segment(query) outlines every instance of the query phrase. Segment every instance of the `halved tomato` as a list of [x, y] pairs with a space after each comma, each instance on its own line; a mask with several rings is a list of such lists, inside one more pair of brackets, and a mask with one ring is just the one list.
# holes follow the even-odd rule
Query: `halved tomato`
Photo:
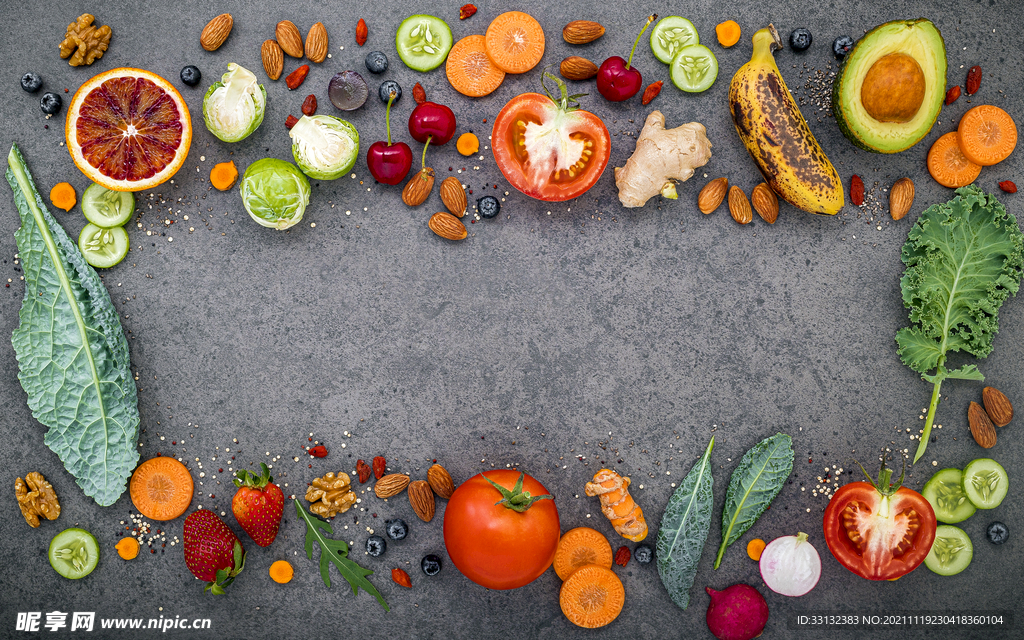
[[846, 568], [862, 577], [873, 580], [894, 580], [912, 571], [924, 561], [934, 542], [937, 527], [935, 514], [929, 502], [919, 493], [902, 486], [903, 475], [894, 483], [890, 483], [892, 471], [884, 463], [877, 482], [850, 482], [834, 493], [825, 511], [823, 525], [826, 542], [833, 556]]
[[545, 201], [565, 201], [582, 195], [596, 183], [607, 165], [610, 151], [610, 136], [602, 120], [592, 113], [579, 109], [563, 82], [548, 72], [545, 77], [556, 80], [561, 91], [561, 99], [557, 101], [549, 94], [528, 93], [517, 96], [507, 103], [495, 119], [492, 134], [492, 148], [497, 163], [504, 176], [518, 190], [531, 197]]

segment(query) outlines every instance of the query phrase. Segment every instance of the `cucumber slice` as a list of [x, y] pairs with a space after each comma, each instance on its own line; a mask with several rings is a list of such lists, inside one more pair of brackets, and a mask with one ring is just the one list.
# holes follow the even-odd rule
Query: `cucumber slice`
[[950, 576], [962, 572], [970, 563], [973, 556], [973, 546], [967, 534], [960, 528], [949, 525], [938, 525], [936, 532], [936, 536], [931, 549], [925, 559], [924, 564], [934, 573], [945, 576]]
[[95, 183], [87, 187], [83, 194], [81, 204], [83, 213], [89, 222], [100, 227], [107, 228], [122, 226], [131, 219], [135, 205], [134, 195], [130, 192], [111, 191], [100, 185]]
[[87, 262], [92, 266], [98, 268], [108, 268], [117, 264], [127, 255], [129, 248], [129, 238], [123, 227], [105, 228], [89, 223], [82, 229], [79, 239], [79, 247]]
[[651, 33], [650, 44], [652, 52], [658, 60], [666, 64], [671, 64], [677, 54], [683, 47], [699, 43], [699, 36], [692, 22], [685, 18], [678, 16], [667, 16], [659, 21]]
[[972, 460], [964, 469], [962, 484], [965, 493], [969, 500], [979, 509], [991, 509], [997, 507], [1004, 499], [1008, 491], [1008, 476], [1004, 468], [997, 462], [989, 458]]
[[86, 576], [94, 570], [98, 563], [100, 553], [98, 541], [92, 533], [80, 528], [69, 528], [56, 535], [52, 540], [49, 547], [48, 556], [51, 567], [65, 578], [74, 579], [79, 579]]
[[712, 86], [718, 75], [718, 63], [717, 59], [710, 49], [702, 45], [696, 44], [684, 47], [677, 53], [670, 66], [670, 76], [673, 83], [680, 90], [693, 93], [703, 92]]
[[948, 468], [938, 471], [925, 485], [921, 492], [927, 501], [931, 504], [937, 519], [941, 522], [952, 524], [965, 520], [975, 513], [976, 508], [964, 492], [962, 484], [962, 473], [960, 469]]
[[453, 44], [452, 33], [445, 21], [434, 16], [423, 14], [418, 14], [405, 19], [398, 28], [395, 39], [397, 52], [402, 61], [411, 69], [425, 72], [440, 66], [445, 60]]

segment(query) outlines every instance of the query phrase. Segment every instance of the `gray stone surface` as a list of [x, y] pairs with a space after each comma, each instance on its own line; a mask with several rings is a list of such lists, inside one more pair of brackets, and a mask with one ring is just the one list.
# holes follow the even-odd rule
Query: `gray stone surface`
[[[711, 44], [722, 66], [717, 83], [703, 95], [682, 95], [642, 43], [635, 61], [647, 81], [667, 81], [655, 103], [671, 126], [696, 119], [706, 125], [715, 157], [671, 202], [652, 201], [642, 210], [623, 210], [617, 200], [610, 168], [625, 162], [647, 110], [636, 99], [614, 106], [592, 91], [582, 103], [606, 120], [612, 135], [612, 162], [596, 188], [575, 202], [544, 204], [519, 195], [503, 179], [488, 148], [478, 160], [458, 157], [453, 144], [431, 151], [428, 161], [444, 178], [450, 165], [475, 193], [508, 194], [499, 219], [474, 223], [464, 243], [441, 242], [425, 226], [440, 197], [413, 211], [401, 204], [398, 189], [373, 184], [362, 157], [352, 178], [316, 183], [304, 223], [283, 234], [249, 221], [236, 192], [211, 191], [206, 177], [212, 164], [231, 159], [241, 168], [264, 156], [291, 159], [284, 120], [314, 91], [324, 113], [335, 113], [324, 92], [332, 73], [362, 66], [367, 51], [384, 50], [406, 95], [395, 110], [395, 138], [403, 140], [416, 80], [488, 144], [489, 124], [508, 98], [539, 88], [539, 70], [511, 77], [491, 96], [474, 101], [454, 94], [440, 70], [423, 75], [407, 70], [397, 58], [391, 35], [404, 15], [427, 11], [447, 18], [456, 38], [484, 31], [490, 19], [512, 5], [483, 3], [473, 19], [459, 22], [456, 3], [183, 2], [3, 2], [4, 145], [18, 141], [42, 190], [68, 179], [80, 194], [88, 184], [63, 147], [64, 111], [47, 121], [17, 80], [32, 69], [66, 99], [92, 74], [119, 66], [147, 67], [181, 87], [195, 126], [191, 154], [173, 182], [139, 195], [141, 217], [129, 224], [132, 254], [103, 275], [128, 332], [142, 415], [141, 455], [176, 455], [187, 461], [199, 485], [192, 505], [230, 512], [229, 470], [281, 456], [273, 472], [291, 494], [325, 471], [352, 471], [356, 459], [386, 455], [392, 468], [421, 478], [435, 458], [460, 481], [483, 470], [513, 465], [537, 476], [556, 496], [563, 529], [587, 525], [612, 533], [582, 485], [603, 465], [631, 474], [654, 537], [665, 501], [712, 436], [717, 515], [730, 474], [745, 449], [780, 429], [794, 436], [795, 473], [769, 511], [712, 572], [720, 527], [714, 522], [687, 612], [672, 605], [652, 565], [617, 568], [628, 594], [623, 615], [605, 630], [584, 631], [570, 625], [558, 609], [559, 581], [552, 571], [519, 591], [489, 592], [469, 582], [447, 561], [442, 536], [443, 502], [430, 525], [417, 521], [404, 497], [386, 504], [366, 493], [358, 510], [338, 518], [335, 525], [393, 609], [387, 614], [365, 592], [354, 596], [336, 572], [329, 590], [302, 551], [303, 532], [288, 503], [280, 538], [266, 550], [247, 542], [248, 566], [224, 598], [205, 596], [170, 539], [181, 536], [182, 519], [158, 524], [169, 544], [126, 564], [112, 547], [133, 509], [127, 494], [112, 508], [101, 508], [84, 496], [42, 441], [44, 429], [29, 414], [9, 339], [0, 340], [0, 431], [3, 435], [0, 541], [0, 637], [14, 637], [17, 611], [95, 611], [100, 618], [210, 618], [212, 631], [169, 631], [167, 637], [288, 638], [423, 638], [706, 637], [704, 588], [748, 582], [764, 593], [773, 612], [764, 637], [818, 638], [836, 634], [787, 630], [787, 617], [797, 611], [876, 613], [1014, 611], [1020, 603], [1022, 508], [1014, 490], [1002, 506], [963, 523], [975, 546], [975, 561], [962, 575], [943, 579], [922, 568], [897, 582], [873, 583], [852, 575], [833, 560], [821, 536], [823, 497], [811, 495], [824, 466], [852, 469], [854, 456], [872, 467], [878, 446], [910, 448], [931, 388], [896, 357], [893, 334], [908, 321], [899, 293], [900, 248], [919, 211], [952, 195], [926, 175], [926, 149], [971, 106], [965, 97], [947, 109], [923, 143], [900, 155], [880, 156], [854, 150], [827, 115], [805, 105], [814, 132], [843, 177], [861, 174], [881, 205], [873, 222], [851, 205], [835, 218], [815, 217], [784, 206], [776, 225], [736, 226], [724, 208], [707, 217], [696, 212], [696, 193], [708, 179], [724, 175], [748, 192], [761, 180], [732, 128], [725, 102], [730, 76], [749, 58], [751, 33], [771, 19], [784, 34], [803, 25], [815, 34], [810, 52], [777, 54], [784, 77], [798, 97], [813, 69], [835, 69], [830, 42], [891, 19], [930, 16], [946, 36], [950, 83], [960, 83], [972, 63], [984, 67], [982, 91], [970, 102], [998, 104], [1024, 123], [1021, 15], [1017, 2], [755, 3], [519, 3], [543, 22], [548, 42], [544, 65], [574, 53], [595, 59], [626, 54], [646, 11], [690, 16], [705, 42], [714, 43], [714, 24], [735, 17], [745, 32], [732, 50]], [[331, 55], [296, 92], [268, 80], [268, 115], [256, 134], [238, 145], [221, 144], [202, 126], [201, 96], [231, 61], [263, 75], [259, 46], [286, 17], [305, 31], [318, 19], [328, 27]], [[805, 530], [823, 558], [823, 579], [808, 596], [792, 600], [769, 592], [742, 548], [752, 536], [768, 539]], [[918, 490], [936, 468], [959, 466], [983, 454], [967, 433], [965, 410], [984, 385], [956, 380], [944, 386], [936, 441], [906, 483]], [[993, 356], [979, 363], [989, 383], [1024, 402], [1024, 302], [1012, 298], [1004, 307]], [[95, 573], [76, 583], [59, 578], [46, 564], [49, 537], [74, 524], [97, 534], [104, 553]], [[0, 289], [0, 336], [11, 335], [24, 290], [13, 235], [19, 223], [10, 196], [0, 197], [0, 252], [5, 288]], [[86, 10], [115, 31], [107, 56], [90, 68], [71, 68], [56, 55], [66, 24]], [[51, 479], [64, 507], [59, 520], [30, 531], [18, 515], [11, 488], [15, 477], [33, 469]], [[396, 515], [409, 521], [412, 534], [377, 560], [362, 555], [367, 530]], [[906, 174], [918, 185], [913, 213], [898, 224], [888, 219], [884, 188]], [[575, 18], [597, 19], [610, 29], [603, 39], [578, 49], [561, 42], [560, 27]], [[990, 452], [1018, 483], [1023, 474], [1019, 425], [1011, 425]], [[197, 36], [208, 19], [225, 10], [236, 16], [233, 34], [215, 54], [200, 49]], [[372, 95], [364, 109], [345, 115], [360, 131], [363, 148], [383, 136], [383, 107]], [[983, 171], [978, 184], [991, 192], [1003, 178], [1024, 182], [1021, 150], [1006, 162]], [[266, 569], [277, 558], [292, 561], [297, 575], [286, 587], [271, 583]], [[998, 548], [985, 541], [984, 529], [996, 518], [1010, 525], [1010, 541]], [[1022, 637], [1020, 615], [1012, 632], [935, 631], [939, 637]], [[429, 579], [417, 567], [426, 552], [445, 558], [444, 572]], [[327, 459], [310, 461], [301, 453], [310, 433], [331, 450]], [[198, 64], [204, 81], [195, 89], [181, 86], [177, 73], [186, 64]], [[55, 216], [74, 235], [85, 223], [77, 208]], [[409, 570], [414, 589], [398, 588], [388, 577], [395, 565]], [[359, 16], [369, 23], [369, 42], [356, 48], [352, 34]], [[157, 632], [96, 631], [95, 637], [158, 637]], [[1020, 217], [1020, 195], [1000, 197]]]

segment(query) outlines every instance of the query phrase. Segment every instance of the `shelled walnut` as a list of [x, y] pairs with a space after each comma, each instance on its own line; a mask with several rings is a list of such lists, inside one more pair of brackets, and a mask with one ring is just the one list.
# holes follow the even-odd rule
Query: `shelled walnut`
[[31, 472], [26, 475], [24, 482], [20, 477], [16, 478], [15, 488], [17, 501], [24, 517], [29, 526], [35, 528], [40, 526], [39, 515], [54, 521], [60, 515], [60, 506], [56, 495], [50, 483], [39, 472]]
[[95, 18], [90, 14], [83, 14], [74, 22], [68, 25], [65, 39], [60, 45], [60, 58], [65, 59], [71, 57], [69, 64], [73, 66], [91, 65], [94, 61], [102, 57], [104, 53], [108, 48], [112, 32], [110, 27], [106, 25], [97, 28], [93, 23]]
[[348, 510], [356, 501], [356, 494], [351, 491], [349, 476], [341, 471], [337, 474], [329, 471], [325, 476], [313, 480], [305, 495], [305, 499], [311, 503], [310, 511], [324, 518], [331, 518]]

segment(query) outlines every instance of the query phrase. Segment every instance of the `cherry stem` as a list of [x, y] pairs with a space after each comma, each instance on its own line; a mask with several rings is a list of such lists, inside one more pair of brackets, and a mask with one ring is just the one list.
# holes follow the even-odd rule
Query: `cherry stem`
[[657, 19], [657, 14], [652, 14], [648, 19], [644, 27], [641, 31], [636, 40], [633, 46], [628, 60], [625, 66], [626, 70], [630, 69], [631, 61], [640, 40], [643, 34], [653, 21]]
[[387, 141], [387, 145], [391, 147], [390, 122], [390, 109], [396, 96], [396, 92], [392, 91], [389, 95], [389, 98], [386, 111], [386, 121]]
[[427, 138], [424, 146], [421, 159], [421, 172], [426, 169], [425, 162], [425, 158], [427, 150], [432, 139], [432, 135]]

